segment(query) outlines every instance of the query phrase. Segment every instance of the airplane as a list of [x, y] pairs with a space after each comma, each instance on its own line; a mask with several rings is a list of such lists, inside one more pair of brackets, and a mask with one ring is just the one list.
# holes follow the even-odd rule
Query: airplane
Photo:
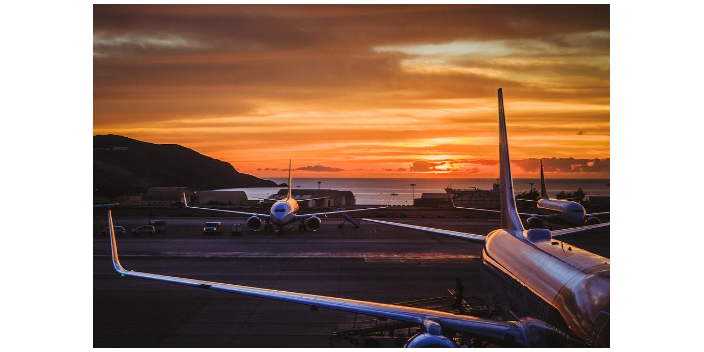
[[537, 204], [538, 209], [548, 215], [533, 215], [527, 220], [529, 228], [537, 228], [542, 226], [544, 221], [551, 221], [575, 226], [586, 225], [592, 225], [602, 223], [598, 216], [609, 214], [609, 212], [595, 213], [587, 214], [583, 206], [579, 203], [571, 201], [558, 199], [550, 199], [546, 191], [545, 182], [542, 159], [540, 161], [541, 189], [541, 198]]
[[420, 308], [244, 286], [127, 270], [120, 265], [111, 213], [108, 212], [110, 227], [112, 261], [114, 270], [123, 276], [140, 278], [291, 302], [416, 323], [422, 327], [422, 331], [409, 339], [404, 347], [459, 347], [450, 337], [459, 334], [506, 347], [609, 347], [610, 297], [610, 260], [578, 248], [563, 243], [555, 238], [568, 233], [583, 231], [586, 227], [553, 231], [542, 229], [524, 229], [516, 209], [509, 158], [502, 92], [499, 88], [500, 163], [501, 227], [485, 236], [465, 232], [451, 231], [369, 219], [365, 220], [389, 225], [407, 227], [433, 233], [461, 238], [469, 241], [483, 243], [482, 260], [489, 281], [498, 283], [497, 290], [509, 297], [511, 305], [516, 311], [511, 320], [495, 320]]
[[[285, 226], [300, 220], [298, 231], [310, 229], [314, 230], [320, 228], [322, 221], [319, 216], [324, 216], [334, 214], [339, 214], [352, 212], [387, 208], [389, 206], [381, 207], [369, 208], [345, 210], [315, 213], [309, 214], [297, 214], [299, 207], [298, 201], [292, 197], [292, 193], [291, 160], [289, 163], [289, 172], [288, 193], [285, 198], [275, 201], [271, 207], [269, 214], [264, 214], [218, 209], [195, 207], [188, 205], [185, 194], [183, 194], [184, 204], [185, 208], [204, 210], [223, 212], [251, 216], [247, 221], [247, 226], [254, 230], [260, 230], [262, 223], [262, 219], [266, 222], [265, 226], [265, 230], [272, 230], [275, 225], [280, 230]], [[311, 198], [310, 200], [319, 198]]]
[[[537, 207], [540, 214], [524, 213], [519, 213], [520, 216], [528, 217], [526, 223], [529, 228], [541, 228], [545, 222], [549, 222], [574, 226], [596, 225], [602, 223], [598, 216], [609, 214], [611, 212], [591, 213], [587, 214], [583, 206], [579, 203], [567, 200], [549, 198], [546, 191], [544, 174], [542, 160], [540, 160], [541, 190], [541, 198], [537, 202]], [[457, 209], [475, 210], [479, 211], [500, 213], [500, 211], [487, 209], [464, 207], [456, 206], [451, 198], [452, 205]], [[525, 202], [531, 200], [521, 200]]]

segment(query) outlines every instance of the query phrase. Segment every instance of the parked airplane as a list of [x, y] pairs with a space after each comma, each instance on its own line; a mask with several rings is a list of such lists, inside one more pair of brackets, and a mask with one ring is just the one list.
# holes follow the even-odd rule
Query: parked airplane
[[[546, 191], [542, 160], [540, 160], [541, 188], [541, 198], [537, 202], [537, 206], [539, 214], [523, 213], [518, 214], [527, 218], [527, 224], [529, 228], [541, 228], [545, 222], [549, 222], [577, 226], [601, 224], [601, 220], [597, 217], [608, 214], [610, 212], [594, 213], [587, 214], [583, 206], [579, 203], [567, 200], [559, 199], [550, 199]], [[464, 209], [500, 213], [500, 211], [495, 210], [455, 206], [453, 201], [453, 206], [458, 209]]]
[[184, 200], [184, 204], [187, 208], [214, 211], [246, 215], [251, 216], [247, 221], [247, 226], [252, 229], [257, 230], [261, 228], [262, 223], [262, 219], [266, 222], [265, 226], [265, 230], [272, 230], [275, 225], [280, 229], [289, 224], [300, 221], [298, 230], [317, 229], [321, 226], [322, 221], [319, 216], [352, 212], [367, 210], [382, 209], [387, 207], [381, 207], [345, 210], [315, 213], [309, 214], [297, 214], [299, 207], [298, 201], [292, 197], [292, 193], [291, 160], [289, 166], [289, 172], [288, 193], [286, 197], [275, 202], [271, 207], [269, 214], [264, 214], [218, 209], [195, 207], [188, 205], [185, 194], [183, 196]]
[[609, 214], [609, 212], [587, 214], [583, 206], [579, 203], [567, 200], [555, 199], [550, 199], [546, 191], [544, 174], [542, 160], [540, 160], [541, 190], [541, 198], [537, 204], [538, 210], [545, 214], [536, 214], [531, 216], [527, 221], [529, 227], [534, 228], [542, 227], [544, 221], [551, 221], [575, 226], [599, 224], [601, 221], [597, 216]]
[[462, 232], [426, 228], [410, 225], [372, 220], [384, 224], [407, 227], [484, 243], [482, 254], [483, 263], [490, 278], [499, 284], [498, 289], [509, 297], [519, 318], [506, 321], [500, 321], [419, 308], [243, 286], [126, 270], [120, 265], [111, 215], [109, 211], [112, 256], [114, 269], [121, 275], [268, 298], [418, 323], [424, 327], [423, 331], [409, 339], [405, 347], [459, 347], [449, 338], [459, 334], [508, 347], [586, 346], [609, 347], [610, 260], [565, 244], [553, 238], [566, 233], [581, 231], [587, 227], [550, 232], [544, 229], [524, 230], [516, 209], [509, 161], [502, 93], [499, 88], [501, 215], [501, 228], [485, 236]]

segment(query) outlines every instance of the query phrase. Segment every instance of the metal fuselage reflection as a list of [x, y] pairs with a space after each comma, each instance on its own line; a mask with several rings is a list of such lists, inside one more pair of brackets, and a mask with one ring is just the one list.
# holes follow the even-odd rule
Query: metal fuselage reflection
[[482, 254], [483, 263], [485, 268], [485, 282], [504, 293], [512, 308], [517, 309], [518, 315], [535, 317], [569, 334], [582, 346], [609, 347], [610, 277], [610, 260], [559, 241], [548, 238], [530, 241], [526, 231], [514, 230], [495, 230], [488, 235]]

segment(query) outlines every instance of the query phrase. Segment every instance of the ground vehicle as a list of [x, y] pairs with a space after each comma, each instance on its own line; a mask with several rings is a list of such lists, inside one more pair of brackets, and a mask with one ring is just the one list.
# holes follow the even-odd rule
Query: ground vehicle
[[156, 231], [153, 225], [143, 225], [131, 230], [131, 235], [135, 235], [146, 234], [150, 236], [154, 235]]
[[154, 226], [155, 232], [158, 233], [165, 233], [166, 231], [166, 221], [164, 220], [151, 220], [148, 224]]
[[[115, 234], [121, 236], [125, 234], [126, 230], [121, 226], [114, 226], [114, 228]], [[99, 233], [100, 236], [105, 236], [109, 234], [110, 228], [108, 227], [101, 229]]]
[[221, 234], [221, 222], [207, 222], [204, 227], [203, 230], [203, 235], [217, 235]]

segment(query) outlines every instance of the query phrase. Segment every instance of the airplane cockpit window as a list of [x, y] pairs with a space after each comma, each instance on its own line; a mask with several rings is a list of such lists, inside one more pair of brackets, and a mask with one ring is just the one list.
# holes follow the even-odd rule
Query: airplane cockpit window
[[285, 212], [285, 209], [281, 208], [276, 209], [274, 211], [278, 213], [279, 212]]

